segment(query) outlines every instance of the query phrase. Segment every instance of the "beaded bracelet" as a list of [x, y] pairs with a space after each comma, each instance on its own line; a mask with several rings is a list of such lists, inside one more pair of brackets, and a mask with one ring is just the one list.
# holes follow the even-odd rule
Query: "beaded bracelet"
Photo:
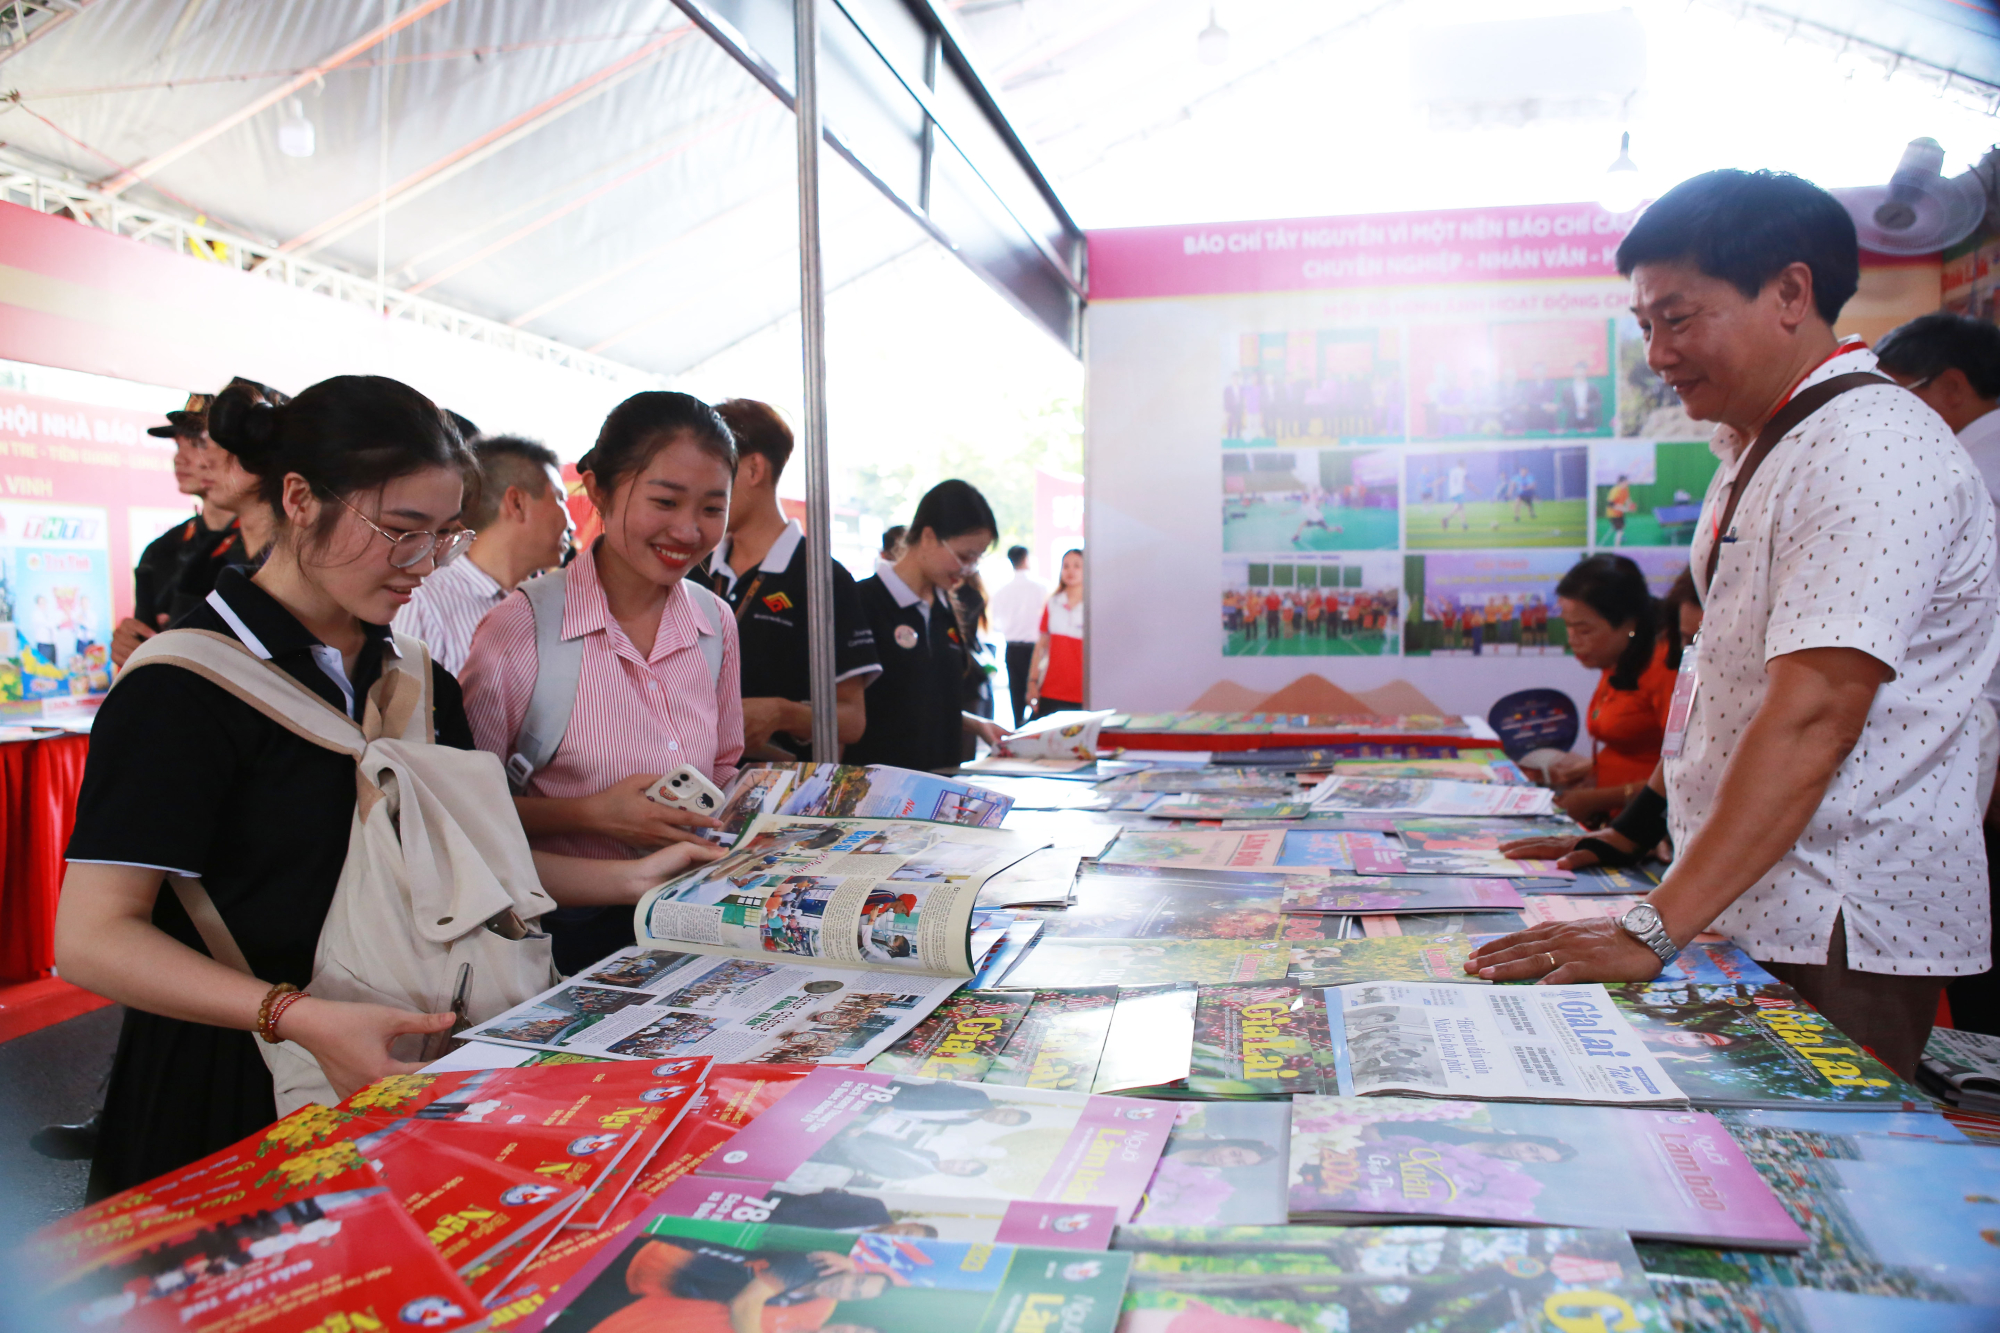
[[281, 1044], [284, 1039], [276, 1034], [277, 1024], [284, 1011], [299, 999], [304, 998], [306, 993], [290, 983], [279, 983], [268, 992], [261, 1004], [255, 1030], [263, 1041], [270, 1044]]

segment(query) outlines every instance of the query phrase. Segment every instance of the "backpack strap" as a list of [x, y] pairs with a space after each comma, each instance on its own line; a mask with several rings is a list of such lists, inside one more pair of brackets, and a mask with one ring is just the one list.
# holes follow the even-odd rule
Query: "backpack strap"
[[719, 682], [724, 646], [722, 620], [730, 614], [727, 604], [716, 594], [696, 580], [682, 578], [681, 585], [688, 589], [690, 604], [705, 621], [710, 633], [697, 633], [697, 645], [703, 657], [712, 686]]
[[[549, 763], [565, 737], [580, 684], [585, 638], [564, 639], [562, 627], [566, 597], [566, 570], [560, 570], [523, 583], [519, 589], [528, 600], [535, 622], [536, 676], [528, 708], [518, 733], [515, 750], [504, 766], [514, 794], [522, 795], [531, 776]], [[726, 603], [694, 579], [684, 578], [679, 582], [708, 632], [697, 632], [697, 643], [713, 686], [719, 680], [724, 650], [722, 619], [728, 613]]]
[[583, 637], [565, 640], [562, 635], [568, 571], [559, 570], [523, 583], [520, 588], [532, 611], [535, 631], [536, 675], [528, 708], [516, 738], [516, 749], [504, 765], [511, 788], [518, 795], [523, 793], [532, 775], [551, 760], [567, 732], [579, 685], [584, 651]]
[[280, 669], [255, 655], [236, 638], [214, 631], [182, 628], [166, 630], [145, 641], [127, 660], [119, 676], [120, 683], [137, 669], [156, 664], [174, 665], [210, 681], [308, 742], [358, 760], [368, 744], [361, 726]]

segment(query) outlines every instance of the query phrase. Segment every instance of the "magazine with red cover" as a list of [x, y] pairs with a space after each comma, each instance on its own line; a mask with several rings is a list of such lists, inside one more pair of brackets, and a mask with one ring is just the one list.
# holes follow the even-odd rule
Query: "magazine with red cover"
[[[597, 1230], [561, 1230], [487, 1300], [493, 1327], [534, 1333], [545, 1319], [537, 1314], [561, 1285], [592, 1260], [603, 1245], [617, 1240], [626, 1227], [653, 1208], [656, 1199], [670, 1184], [698, 1166], [742, 1128], [786, 1096], [816, 1067], [809, 1065], [711, 1065], [697, 1103], [690, 1106], [627, 1193]], [[503, 1253], [492, 1262], [495, 1269], [519, 1259]], [[471, 1275], [475, 1286], [481, 1285], [484, 1274]]]
[[484, 1321], [485, 1312], [384, 1186], [373, 1182], [357, 1188], [301, 1193], [291, 1201], [157, 1235], [148, 1247], [115, 1263], [90, 1269], [48, 1293], [41, 1300], [51, 1327], [85, 1327], [129, 1333], [189, 1333], [269, 1327], [275, 1329], [387, 1328], [467, 1329]]

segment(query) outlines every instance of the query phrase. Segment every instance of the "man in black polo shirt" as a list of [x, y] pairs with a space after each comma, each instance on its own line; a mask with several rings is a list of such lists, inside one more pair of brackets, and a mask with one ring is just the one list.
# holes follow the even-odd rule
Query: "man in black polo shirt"
[[[812, 721], [806, 613], [806, 561], [802, 527], [785, 516], [777, 498], [777, 482], [794, 446], [791, 431], [771, 406], [753, 400], [731, 399], [716, 406], [735, 437], [739, 460], [732, 491], [726, 534], [709, 559], [709, 585], [734, 608], [739, 633], [746, 757], [785, 758], [809, 758]], [[856, 741], [866, 729], [865, 689], [881, 669], [871, 628], [863, 615], [850, 574], [837, 561], [833, 563], [836, 699], [839, 739], [843, 745]]]
[[115, 627], [111, 648], [113, 663], [119, 667], [138, 645], [164, 627], [179, 613], [174, 593], [184, 567], [192, 560], [206, 559], [231, 534], [237, 516], [207, 500], [212, 447], [206, 437], [206, 410], [214, 395], [192, 394], [183, 409], [167, 413], [168, 424], [149, 428], [148, 435], [173, 439], [175, 450], [173, 468], [178, 490], [200, 502], [200, 513], [169, 529], [145, 548], [134, 568], [135, 613]]

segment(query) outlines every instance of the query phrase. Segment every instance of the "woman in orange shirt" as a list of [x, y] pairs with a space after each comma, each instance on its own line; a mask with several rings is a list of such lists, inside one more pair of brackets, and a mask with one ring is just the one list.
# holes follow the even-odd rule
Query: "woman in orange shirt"
[[1676, 673], [1667, 662], [1668, 644], [1658, 632], [1658, 606], [1639, 567], [1627, 557], [1600, 552], [1577, 563], [1558, 584], [1556, 592], [1571, 651], [1578, 663], [1602, 673], [1587, 710], [1586, 727], [1595, 744], [1590, 785], [1563, 794], [1557, 802], [1567, 813], [1587, 823], [1611, 820], [1650, 778], [1659, 760]]

